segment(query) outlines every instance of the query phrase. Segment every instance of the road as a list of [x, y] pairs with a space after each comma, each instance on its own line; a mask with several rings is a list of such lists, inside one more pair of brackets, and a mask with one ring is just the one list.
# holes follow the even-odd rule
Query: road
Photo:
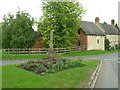
[[[97, 60], [101, 60], [113, 58], [118, 58], [118, 52], [114, 52], [116, 53], [104, 54], [97, 55], [85, 56], [81, 56], [67, 57], [67, 58], [71, 60], [79, 59], [86, 60], [95, 60], [93, 59]], [[4, 61], [0, 60], [0, 65], [4, 65], [13, 64], [18, 64], [19, 63], [29, 61], [27, 60], [2, 60]], [[120, 55], [120, 52], [119, 53]]]
[[120, 75], [119, 77], [120, 73], [119, 71], [118, 73], [119, 70], [117, 69], [120, 69], [120, 52], [116, 52], [114, 53], [101, 55], [97, 55], [91, 56], [83, 57], [80, 59], [87, 60], [92, 60], [93, 59], [102, 60], [102, 65], [101, 70], [95, 85], [95, 88], [119, 88], [119, 90], [120, 90], [120, 81], [119, 83], [120, 79]]
[[115, 53], [103, 54], [96, 55], [84, 56], [80, 57], [78, 56], [72, 57], [68, 57], [68, 59], [72, 60], [76, 59], [89, 60], [99, 60], [110, 59], [114, 58], [118, 59], [118, 54], [120, 54], [120, 51], [119, 53], [117, 52], [113, 52]]
[[112, 58], [111, 59], [107, 59], [103, 60], [101, 70], [96, 83], [95, 88], [118, 88], [118, 86], [120, 83], [118, 85], [118, 64], [120, 64], [116, 61], [119, 59]]
[[22, 63], [29, 61], [27, 60], [2, 60], [4, 61], [0, 60], [0, 65], [7, 65], [14, 64], [18, 64], [24, 62]]
[[102, 65], [101, 70], [95, 85], [95, 88], [119, 88], [119, 90], [120, 90], [120, 71], [119, 73], [120, 65], [120, 51], [119, 53], [118, 52], [114, 53], [101, 55], [97, 55], [93, 56], [82, 57], [81, 59], [85, 60], [89, 60], [93, 59], [102, 60]]
[[[93, 59], [98, 60], [102, 60], [103, 64], [102, 65], [101, 70], [96, 83], [95, 88], [117, 88], [119, 87], [120, 89], [120, 82], [119, 83], [118, 85], [118, 81], [120, 81], [120, 79], [119, 77], [118, 79], [118, 75], [120, 75], [118, 71], [119, 71], [118, 68], [120, 68], [120, 60], [119, 63], [117, 62], [119, 58], [120, 59], [120, 51], [119, 53], [117, 52], [114, 53], [106, 54], [96, 55], [88, 56], [82, 57], [84, 56], [80, 57], [79, 56], [73, 57], [66, 57], [71, 60], [77, 59], [88, 60], [95, 60]], [[6, 61], [1, 62], [0, 60], [0, 63], [2, 63], [2, 65], [14, 64], [18, 64], [19, 63], [29, 61], [27, 60], [14, 60], [10, 61], [12, 60], [6, 60], [8, 61]]]

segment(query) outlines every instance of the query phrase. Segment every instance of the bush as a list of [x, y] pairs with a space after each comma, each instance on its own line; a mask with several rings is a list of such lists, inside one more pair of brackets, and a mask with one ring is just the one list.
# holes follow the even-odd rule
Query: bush
[[23, 63], [19, 65], [18, 66], [23, 69], [30, 71], [31, 71], [38, 74], [47, 73], [53, 73], [67, 69], [75, 67], [81, 67], [85, 65], [81, 63], [81, 60], [68, 60], [64, 58], [60, 58], [58, 59], [57, 59], [56, 63], [53, 64], [52, 62], [44, 60], [43, 62], [43, 60], [29, 61], [27, 63]]
[[85, 65], [81, 63], [81, 60], [59, 60], [55, 63], [57, 64], [55, 64], [50, 68], [48, 72], [51, 73], [64, 70], [70, 68], [77, 67], [81, 67]]
[[44, 72], [45, 73], [46, 72], [46, 68], [42, 65], [40, 65], [36, 68], [35, 73], [40, 74]]
[[120, 43], [117, 45], [115, 45], [116, 50], [120, 50]]
[[105, 39], [105, 50], [109, 50], [110, 46], [110, 41], [107, 39]]

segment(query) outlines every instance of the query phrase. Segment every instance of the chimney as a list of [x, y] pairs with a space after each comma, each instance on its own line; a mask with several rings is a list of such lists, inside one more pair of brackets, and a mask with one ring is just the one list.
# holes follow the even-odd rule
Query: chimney
[[113, 18], [111, 21], [111, 25], [115, 26], [115, 20]]
[[99, 17], [96, 17], [95, 20], [95, 24], [99, 24], [100, 21]]

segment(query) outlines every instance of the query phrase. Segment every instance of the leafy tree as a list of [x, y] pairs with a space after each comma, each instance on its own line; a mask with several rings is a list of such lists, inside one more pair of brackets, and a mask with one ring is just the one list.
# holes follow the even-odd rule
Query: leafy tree
[[8, 15], [4, 15], [3, 21], [5, 21], [1, 23], [2, 31], [2, 47], [5, 48], [11, 48], [10, 43], [12, 36], [12, 28], [14, 24], [13, 21], [14, 23], [14, 15], [9, 13]]
[[3, 20], [5, 21], [2, 22], [3, 36], [3, 43], [2, 41], [3, 48], [27, 48], [31, 47], [32, 43], [33, 45], [34, 37], [34, 31], [32, 27], [33, 21], [34, 21], [29, 14], [23, 11], [19, 11], [21, 10], [17, 11], [15, 16], [10, 14], [7, 15], [9, 16], [4, 16]]
[[[40, 19], [38, 27], [38, 31], [41, 33], [44, 46], [47, 47], [49, 46], [50, 32], [51, 27], [53, 30], [54, 43], [54, 47], [65, 47], [72, 46], [76, 41], [78, 36], [77, 31], [80, 26], [80, 24], [82, 17], [84, 13], [84, 10], [82, 6], [79, 2], [43, 2], [42, 7], [43, 12], [43, 16]], [[53, 29], [52, 27], [53, 25]]]

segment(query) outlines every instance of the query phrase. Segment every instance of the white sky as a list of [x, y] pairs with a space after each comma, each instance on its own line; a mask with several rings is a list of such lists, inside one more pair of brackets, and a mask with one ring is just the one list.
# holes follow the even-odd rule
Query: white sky
[[[100, 22], [104, 22], [105, 21], [110, 24], [111, 20], [111, 19], [115, 19], [117, 24], [118, 22], [118, 1], [120, 1], [120, 0], [79, 0], [85, 9], [87, 10], [83, 18], [83, 20], [87, 21], [91, 21], [94, 22], [95, 17], [99, 17], [100, 18]], [[39, 19], [40, 15], [41, 15], [41, 11], [40, 9], [42, 1], [43, 0], [0, 0], [0, 22], [2, 22], [3, 15], [8, 13], [9, 12], [14, 13], [18, 10], [18, 6], [21, 10], [25, 10], [27, 12], [33, 17], [37, 19]]]

